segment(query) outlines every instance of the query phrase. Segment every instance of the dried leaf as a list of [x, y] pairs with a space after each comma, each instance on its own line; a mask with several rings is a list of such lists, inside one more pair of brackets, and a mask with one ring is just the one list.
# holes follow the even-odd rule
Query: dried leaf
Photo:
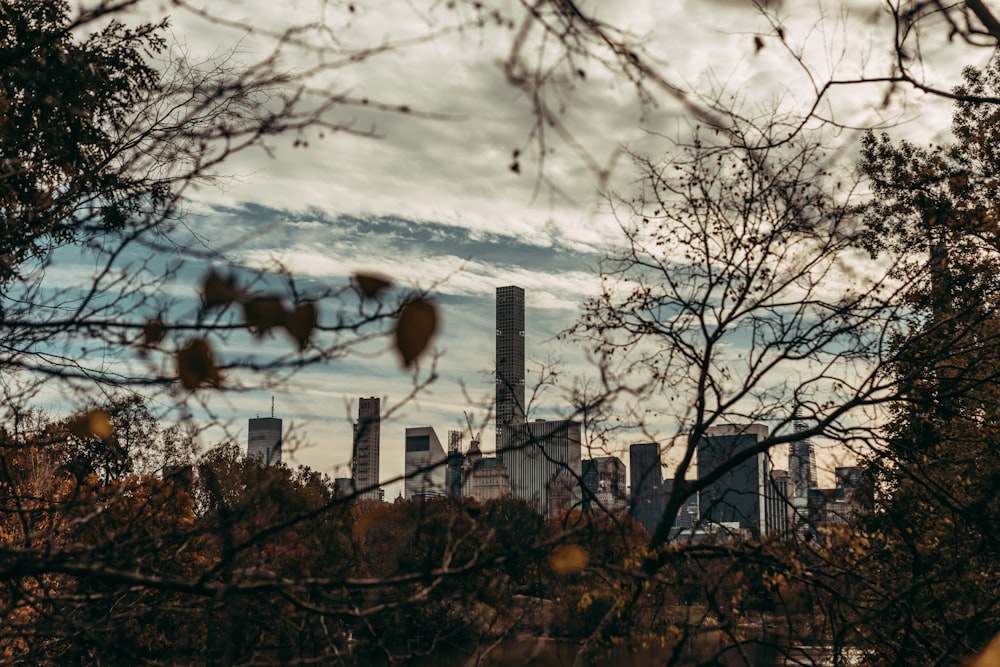
[[373, 524], [384, 516], [389, 512], [388, 506], [380, 506], [375, 508], [360, 518], [352, 527], [352, 534], [355, 539], [360, 539], [364, 537]]
[[375, 296], [392, 286], [391, 281], [387, 278], [376, 274], [356, 273], [353, 278], [356, 287], [363, 296], [370, 298]]
[[163, 322], [158, 319], [152, 319], [147, 321], [143, 328], [143, 344], [147, 346], [154, 346], [162, 342], [165, 336], [166, 328]]
[[554, 573], [558, 575], [567, 575], [575, 573], [585, 568], [589, 561], [589, 556], [586, 550], [579, 546], [571, 545], [560, 545], [554, 548], [549, 557], [549, 564]]
[[418, 298], [410, 301], [404, 305], [397, 322], [395, 344], [401, 356], [404, 367], [409, 367], [426, 349], [437, 328], [438, 319], [437, 310], [434, 304], [422, 298]]
[[997, 635], [983, 651], [969, 662], [969, 667], [1000, 667], [1000, 635]]
[[249, 299], [244, 304], [244, 313], [246, 324], [255, 335], [261, 337], [275, 327], [286, 325], [287, 313], [279, 297], [261, 296]]
[[311, 302], [301, 303], [295, 310], [287, 314], [284, 325], [291, 337], [299, 343], [300, 350], [305, 350], [313, 331], [317, 325], [318, 313], [316, 305]]
[[203, 385], [218, 387], [221, 381], [221, 377], [215, 362], [210, 345], [203, 339], [195, 339], [190, 342], [177, 353], [177, 372], [182, 385], [188, 390], [192, 391]]
[[102, 409], [96, 409], [82, 413], [72, 418], [67, 425], [69, 431], [75, 435], [82, 437], [96, 437], [103, 440], [110, 438], [113, 433], [113, 427], [109, 413]]
[[208, 308], [228, 305], [238, 299], [239, 295], [235, 277], [231, 275], [226, 278], [222, 278], [213, 269], [203, 282], [202, 293], [204, 304]]

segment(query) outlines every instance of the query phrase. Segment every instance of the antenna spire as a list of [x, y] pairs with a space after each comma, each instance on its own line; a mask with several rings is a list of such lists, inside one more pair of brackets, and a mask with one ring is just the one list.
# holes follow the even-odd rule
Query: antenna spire
[[274, 397], [272, 394], [271, 409], [271, 418], [274, 418]]

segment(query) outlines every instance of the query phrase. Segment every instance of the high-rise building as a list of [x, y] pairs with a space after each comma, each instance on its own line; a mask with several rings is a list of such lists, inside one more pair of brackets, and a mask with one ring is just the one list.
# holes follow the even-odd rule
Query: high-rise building
[[766, 452], [760, 452], [736, 464], [731, 461], [744, 450], [757, 444], [767, 437], [768, 427], [758, 424], [730, 424], [708, 428], [698, 444], [697, 452], [699, 480], [722, 467], [726, 472], [700, 492], [700, 518], [706, 529], [738, 535], [746, 535], [757, 540], [766, 533], [766, 487], [770, 478], [769, 464]]
[[376, 397], [363, 398], [359, 399], [358, 419], [353, 430], [352, 480], [354, 490], [358, 493], [358, 497], [378, 500], [384, 497], [379, 485], [380, 445], [380, 399]]
[[659, 444], [655, 442], [631, 444], [629, 448], [629, 470], [631, 497], [630, 510], [632, 516], [652, 535], [663, 511], [666, 498], [664, 494], [662, 468]]
[[581, 475], [581, 423], [570, 420], [537, 421], [527, 423], [520, 428], [512, 446], [506, 457], [505, 466], [509, 472], [512, 496], [526, 500], [539, 513], [550, 516], [570, 507], [580, 507], [582, 495], [578, 481]]
[[[699, 497], [696, 492], [683, 499], [672, 524], [669, 540], [682, 540], [688, 537], [693, 537], [693, 533], [689, 530], [697, 526], [699, 515]], [[675, 491], [676, 487], [675, 479], [664, 479], [662, 486], [663, 510], [667, 502]]]
[[469, 450], [466, 456], [466, 463], [463, 478], [463, 495], [474, 499], [480, 502], [496, 498], [507, 497], [511, 495], [510, 478], [507, 468], [495, 457], [483, 457], [480, 448], [480, 442], [474, 438], [471, 442]]
[[254, 418], [249, 419], [247, 458], [256, 458], [261, 465], [270, 466], [280, 464], [282, 456], [282, 420], [273, 416], [273, 406], [272, 409], [272, 417]]
[[793, 528], [795, 515], [793, 502], [794, 484], [788, 471], [777, 469], [772, 471], [766, 489], [765, 513], [766, 521], [766, 534], [784, 537], [788, 535]]
[[[801, 538], [812, 532], [809, 527], [810, 517], [809, 499], [811, 491], [818, 488], [818, 483], [815, 457], [812, 443], [806, 439], [798, 439], [790, 444], [788, 458], [788, 474], [792, 489], [790, 500], [792, 507], [792, 528]], [[803, 422], [795, 421], [795, 431], [800, 434], [806, 427]]]
[[465, 467], [465, 456], [462, 451], [463, 432], [455, 430], [448, 431], [448, 446], [445, 487], [448, 497], [461, 497], [463, 493], [463, 475]]
[[405, 432], [405, 471], [404, 491], [406, 500], [431, 498], [444, 496], [446, 492], [446, 454], [432, 426], [407, 428]]
[[581, 466], [582, 476], [583, 511], [597, 510], [599, 508], [606, 510], [614, 510], [625, 506], [626, 493], [625, 464], [617, 457], [611, 456], [588, 459], [584, 459]]
[[524, 289], [514, 286], [496, 288], [496, 411], [496, 449], [498, 458], [511, 470], [510, 458], [514, 455], [513, 448], [525, 421], [525, 306]]
[[[793, 497], [798, 498], [807, 498], [809, 489], [818, 488], [816, 461], [812, 443], [807, 439], [802, 439], [791, 443], [789, 447], [788, 464], [788, 474], [794, 486]], [[805, 431], [805, 424], [796, 421], [795, 428], [797, 432]]]

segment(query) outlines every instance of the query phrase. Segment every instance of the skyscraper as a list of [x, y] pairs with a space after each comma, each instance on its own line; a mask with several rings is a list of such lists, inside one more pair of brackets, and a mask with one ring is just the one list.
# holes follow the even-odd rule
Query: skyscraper
[[[788, 473], [791, 490], [789, 500], [793, 507], [792, 527], [801, 537], [810, 532], [809, 526], [810, 518], [809, 499], [811, 490], [818, 488], [818, 483], [815, 458], [812, 443], [804, 438], [791, 443], [789, 447], [788, 464]], [[795, 427], [797, 434], [805, 429], [805, 424], [796, 420]]]
[[525, 306], [524, 289], [514, 286], [496, 288], [496, 411], [496, 447], [498, 459], [510, 469], [511, 465], [512, 448], [525, 421]]
[[629, 470], [631, 494], [630, 510], [632, 515], [651, 535], [663, 511], [666, 497], [663, 492], [663, 478], [659, 444], [655, 442], [631, 444], [629, 448]]
[[423, 427], [407, 428], [405, 432], [405, 468], [404, 495], [407, 500], [444, 496], [446, 489], [446, 454], [433, 428], [429, 426]]
[[583, 511], [595, 510], [600, 507], [606, 510], [615, 510], [624, 506], [626, 494], [625, 465], [618, 457], [612, 456], [583, 459], [581, 477], [583, 497]]
[[359, 398], [358, 420], [354, 425], [353, 436], [352, 475], [353, 487], [361, 498], [382, 499], [382, 494], [379, 488], [380, 442], [380, 399], [377, 397]]
[[282, 457], [282, 420], [273, 416], [273, 406], [272, 409], [272, 417], [253, 418], [249, 419], [247, 458], [256, 458], [261, 465], [269, 466], [279, 464]]
[[446, 474], [446, 494], [451, 497], [461, 497], [463, 493], [463, 477], [465, 466], [465, 456], [462, 451], [463, 432], [452, 430], [448, 432], [448, 448]]
[[582, 492], [578, 481], [582, 473], [581, 452], [581, 423], [570, 420], [538, 420], [522, 425], [515, 436], [512, 448], [508, 453], [506, 464], [510, 477], [511, 495], [526, 500], [541, 514], [550, 516], [562, 510], [581, 506]]
[[760, 452], [737, 464], [730, 463], [731, 459], [742, 451], [765, 439], [768, 433], [767, 427], [759, 424], [731, 424], [708, 428], [698, 444], [698, 474], [700, 480], [723, 465], [728, 469], [724, 475], [700, 492], [700, 516], [703, 523], [710, 529], [733, 531], [738, 528], [756, 539], [766, 534], [766, 487], [770, 478], [768, 458], [765, 452]]
[[[816, 464], [812, 442], [806, 439], [794, 441], [789, 447], [788, 470], [789, 477], [794, 485], [794, 497], [807, 498], [809, 489], [818, 487]], [[805, 424], [797, 421], [795, 425], [796, 433], [805, 430]]]
[[511, 496], [509, 471], [496, 457], [483, 457], [478, 439], [473, 438], [466, 459], [466, 466], [463, 472], [463, 495], [481, 502], [492, 499]]

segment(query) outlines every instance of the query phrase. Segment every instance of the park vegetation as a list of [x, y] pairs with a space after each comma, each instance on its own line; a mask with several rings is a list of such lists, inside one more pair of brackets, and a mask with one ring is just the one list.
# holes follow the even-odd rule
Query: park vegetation
[[[541, 184], [548, 131], [575, 146], [552, 99], [586, 80], [584, 62], [631, 82], [645, 102], [658, 91], [682, 101], [697, 123], [663, 158], [634, 154], [638, 191], [607, 196], [623, 234], [600, 268], [606, 289], [582, 305], [580, 323], [565, 334], [589, 346], [601, 379], [575, 394], [595, 448], [611, 413], [643, 415], [651, 405], [676, 428], [663, 438], [676, 484], [651, 535], [622, 511], [573, 509], [546, 520], [515, 499], [380, 503], [345, 493], [320, 471], [257, 464], [228, 441], [198, 453], [199, 415], [215, 418], [207, 395], [287, 381], [299, 368], [345, 358], [369, 340], [387, 337], [418, 392], [436, 377], [429, 343], [443, 317], [427, 291], [394, 286], [391, 276], [356, 275], [344, 286], [304, 285], [282, 267], [250, 268], [199, 242], [184, 225], [186, 196], [219, 176], [228, 159], [280, 135], [314, 131], [366, 133], [336, 115], [357, 105], [405, 115], [411, 108], [312, 89], [307, 80], [398, 45], [325, 52], [306, 73], [282, 70], [284, 49], [312, 49], [321, 25], [274, 34], [274, 54], [250, 65], [165, 59], [166, 22], [127, 22], [135, 1], [99, 2], [77, 8], [57, 0], [0, 0], [0, 378], [4, 421], [0, 445], [0, 662], [23, 664], [374, 664], [511, 661], [515, 638], [561, 639], [577, 665], [646, 658], [653, 664], [792, 664], [957, 665], [984, 652], [1000, 627], [1000, 393], [1000, 322], [997, 317], [1000, 267], [1000, 61], [965, 71], [963, 84], [943, 91], [919, 79], [920, 31], [944, 29], [959, 41], [996, 49], [1000, 26], [982, 2], [888, 4], [896, 29], [891, 75], [863, 80], [816, 80], [815, 105], [801, 117], [747, 115], [716, 100], [692, 99], [646, 61], [639, 41], [567, 1], [530, 3], [515, 19], [480, 2], [447, 7], [461, 27], [496, 22], [512, 34], [507, 81], [532, 101]], [[826, 438], [854, 454], [866, 472], [867, 508], [849, 523], [810, 534], [678, 542], [672, 527], [684, 500], [760, 451], [774, 455], [801, 438]], [[834, 89], [853, 83], [885, 84], [887, 100], [903, 85], [955, 100], [951, 143], [926, 147], [870, 132], [862, 137], [857, 170], [839, 166], [809, 128], [837, 124], [815, 111]], [[697, 444], [707, 429], [731, 421], [769, 423], [770, 436], [694, 479]], [[82, 286], [52, 281], [60, 251], [86, 251], [98, 267]], [[185, 259], [215, 265], [198, 283], [197, 307], [187, 308], [172, 296]], [[782, 45], [805, 70], [809, 67], [772, 15], [773, 34], [755, 36], [756, 50]], [[45, 415], [33, 402], [54, 387], [74, 407], [69, 415]], [[227, 346], [275, 335], [287, 346], [231, 355]], [[607, 168], [581, 156], [601, 184]], [[232, 26], [224, 17], [198, 10], [212, 24]]]

